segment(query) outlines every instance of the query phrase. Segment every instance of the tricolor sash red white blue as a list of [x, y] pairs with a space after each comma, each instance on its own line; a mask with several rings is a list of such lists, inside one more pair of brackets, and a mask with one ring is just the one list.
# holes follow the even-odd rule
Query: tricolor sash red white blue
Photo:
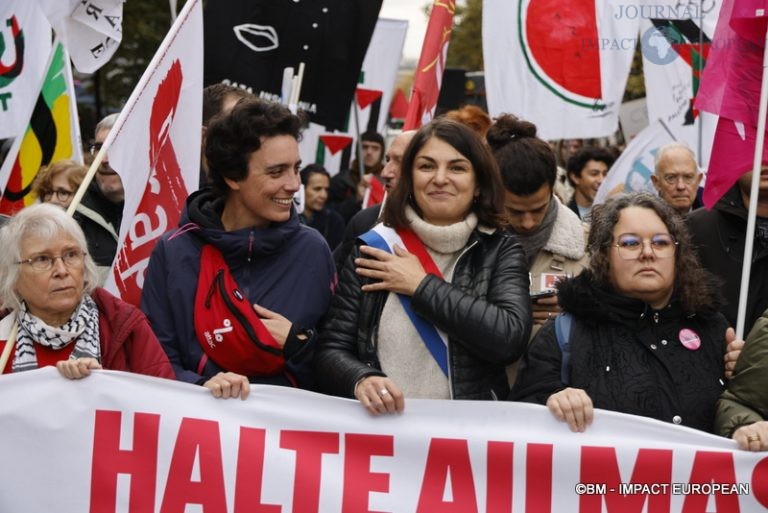
[[[367, 245], [394, 254], [394, 245], [396, 244], [412, 253], [418, 258], [426, 272], [443, 279], [442, 274], [422, 243], [412, 231], [405, 229], [395, 230], [380, 223], [359, 237]], [[413, 311], [410, 296], [398, 293], [397, 296], [404, 310], [430, 353], [446, 376], [448, 375], [447, 335]]]

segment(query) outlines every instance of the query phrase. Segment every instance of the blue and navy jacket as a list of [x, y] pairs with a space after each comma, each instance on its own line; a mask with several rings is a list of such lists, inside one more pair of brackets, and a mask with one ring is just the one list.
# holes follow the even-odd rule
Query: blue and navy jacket
[[[200, 266], [200, 253], [204, 244], [212, 244], [221, 251], [240, 290], [250, 301], [285, 316], [296, 327], [313, 330], [329, 308], [335, 282], [335, 267], [328, 245], [318, 232], [301, 224], [295, 211], [287, 222], [274, 223], [266, 229], [248, 228], [226, 232], [220, 222], [224, 201], [206, 188], [189, 196], [178, 228], [163, 235], [153, 250], [144, 283], [141, 306], [169, 358], [178, 380], [201, 384], [219, 372], [226, 371], [207, 358], [195, 334], [194, 321], [194, 306]], [[284, 348], [287, 374], [267, 377], [248, 377], [252, 383], [299, 386], [305, 388], [312, 388], [312, 362], [315, 342], [313, 334], [310, 340], [300, 345], [287, 344]]]

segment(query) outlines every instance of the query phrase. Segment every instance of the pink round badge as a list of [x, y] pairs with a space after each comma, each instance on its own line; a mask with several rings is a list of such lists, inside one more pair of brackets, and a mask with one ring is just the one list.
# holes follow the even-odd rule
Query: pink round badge
[[701, 340], [697, 333], [692, 330], [688, 329], [681, 329], [679, 333], [679, 339], [684, 347], [690, 350], [698, 350], [701, 344]]

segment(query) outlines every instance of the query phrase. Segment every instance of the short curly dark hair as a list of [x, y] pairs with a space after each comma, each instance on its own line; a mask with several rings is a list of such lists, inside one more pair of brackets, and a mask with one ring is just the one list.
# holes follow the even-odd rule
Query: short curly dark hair
[[291, 113], [289, 109], [279, 104], [257, 99], [246, 98], [237, 103], [230, 113], [215, 117], [206, 131], [205, 153], [209, 169], [209, 177], [213, 191], [221, 195], [226, 195], [229, 189], [225, 179], [240, 181], [246, 178], [251, 154], [260, 149], [264, 138], [287, 135], [300, 141], [302, 123], [299, 117]]
[[591, 160], [605, 163], [608, 169], [613, 165], [615, 158], [611, 151], [605, 148], [593, 146], [585, 146], [567, 160], [567, 177], [572, 186], [576, 186], [571, 177], [572, 174], [580, 178], [584, 167]]
[[613, 242], [613, 229], [618, 222], [622, 210], [631, 207], [639, 207], [651, 210], [660, 218], [676, 241], [674, 292], [679, 299], [685, 311], [692, 314], [707, 309], [716, 308], [720, 303], [720, 298], [714, 277], [701, 266], [696, 256], [686, 224], [678, 212], [662, 199], [649, 193], [633, 193], [610, 198], [605, 203], [593, 206], [591, 213], [591, 223], [588, 241], [588, 250], [590, 254], [589, 267], [597, 284], [605, 288], [612, 288], [610, 277], [610, 252]]

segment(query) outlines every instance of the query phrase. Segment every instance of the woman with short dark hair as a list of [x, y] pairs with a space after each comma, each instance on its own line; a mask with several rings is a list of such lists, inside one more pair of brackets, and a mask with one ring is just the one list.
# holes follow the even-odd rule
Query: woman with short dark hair
[[180, 380], [205, 386], [218, 398], [247, 397], [252, 383], [311, 388], [315, 325], [328, 309], [335, 279], [335, 269], [330, 250], [319, 233], [301, 224], [292, 199], [300, 187], [299, 172], [300, 162], [299, 145], [301, 120], [283, 105], [245, 97], [232, 110], [214, 118], [206, 130], [205, 150], [211, 187], [199, 190], [189, 197], [178, 228], [163, 235], [152, 252], [144, 284], [141, 303]]
[[322, 330], [315, 361], [320, 390], [336, 395], [357, 398], [371, 414], [402, 412], [405, 397], [448, 399], [492, 399], [505, 396], [509, 389], [504, 366], [520, 357], [526, 345], [531, 325], [528, 277], [522, 248], [505, 229], [503, 185], [497, 166], [487, 146], [469, 127], [448, 119], [437, 119], [419, 129], [404, 154], [401, 177], [384, 207], [384, 221], [360, 237], [362, 244], [355, 248], [344, 265], [335, 297]]

